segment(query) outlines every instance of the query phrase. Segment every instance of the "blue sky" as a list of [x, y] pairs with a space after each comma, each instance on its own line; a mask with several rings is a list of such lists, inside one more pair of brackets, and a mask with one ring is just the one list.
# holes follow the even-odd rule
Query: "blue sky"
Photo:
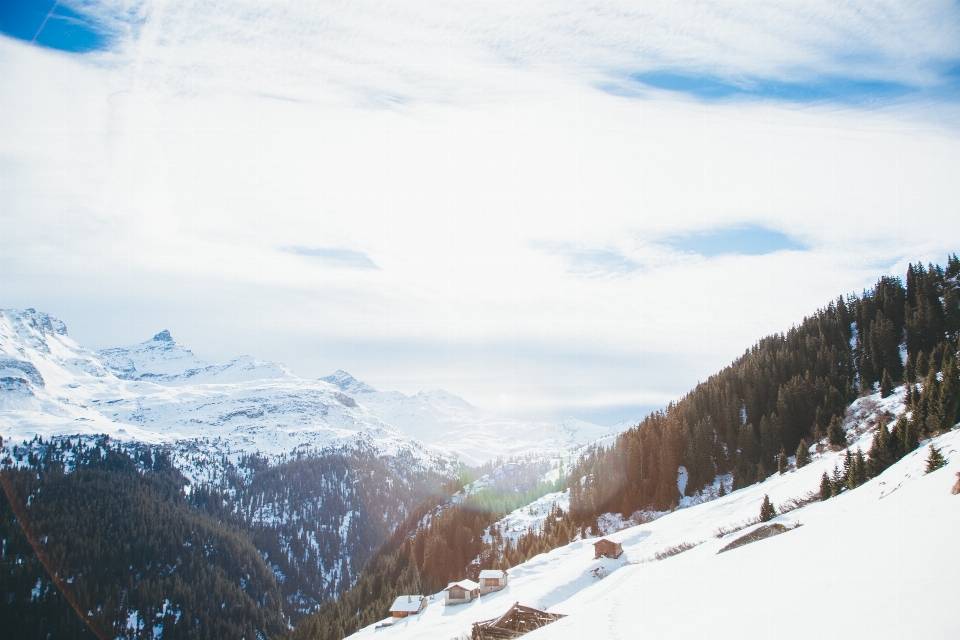
[[207, 361], [223, 361], [242, 353], [282, 362], [313, 378], [341, 368], [381, 389], [447, 389], [493, 411], [544, 420], [575, 415], [605, 423], [636, 417], [681, 395], [768, 333], [784, 330], [839, 294], [861, 290], [886, 273], [901, 274], [909, 260], [942, 261], [960, 236], [958, 100], [960, 9], [956, 2], [698, 1], [680, 3], [466, 2], [427, 5], [411, 1], [344, 3], [119, 0], [31, 2], [0, 5], [4, 86], [0, 116], [0, 307], [35, 307], [61, 317], [81, 344], [95, 348], [137, 343], [166, 328]]
[[42, 46], [64, 51], [83, 53], [104, 49], [110, 45], [111, 38], [106, 29], [98, 23], [91, 13], [79, 12], [62, 2], [39, 0], [15, 0], [17, 1], [0, 3], [0, 33], [21, 40]]

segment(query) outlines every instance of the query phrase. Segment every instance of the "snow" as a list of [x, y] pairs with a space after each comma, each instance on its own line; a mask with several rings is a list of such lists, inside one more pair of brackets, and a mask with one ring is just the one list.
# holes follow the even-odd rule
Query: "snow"
[[[565, 513], [569, 508], [569, 490], [547, 494], [527, 505], [517, 509], [498, 521], [495, 526], [499, 528], [503, 540], [511, 540], [514, 545], [521, 535], [529, 530], [542, 529], [544, 523], [554, 506], [559, 506]], [[487, 533], [484, 537], [484, 541], [488, 543], [492, 542], [492, 537]]]
[[346, 393], [354, 394], [355, 401], [386, 423], [394, 425], [412, 437], [433, 447], [451, 457], [457, 457], [466, 463], [475, 466], [497, 458], [521, 457], [533, 454], [558, 455], [622, 430], [620, 426], [608, 428], [569, 417], [559, 424], [525, 421], [501, 417], [471, 404], [462, 398], [441, 389], [417, 393], [411, 397], [396, 391], [381, 392], [342, 371], [321, 379], [335, 385]]
[[175, 461], [193, 481], [225, 455], [236, 462], [242, 454], [256, 452], [275, 457], [294, 452], [358, 446], [370, 447], [384, 455], [410, 454], [421, 464], [435, 467], [454, 457], [473, 465], [493, 458], [567, 451], [611, 430], [570, 418], [559, 426], [501, 418], [441, 389], [409, 396], [396, 392], [381, 392], [341, 371], [321, 380], [305, 380], [280, 364], [242, 356], [223, 364], [210, 364], [198, 358], [165, 330], [141, 344], [92, 352], [70, 339], [65, 324], [50, 315], [30, 309], [0, 311], [0, 433], [6, 441], [66, 435], [106, 435], [119, 440], [174, 445], [182, 452]]
[[105, 434], [122, 441], [177, 444], [178, 462], [191, 478], [227, 453], [235, 462], [243, 452], [277, 456], [295, 451], [367, 445], [387, 456], [407, 452], [424, 465], [438, 466], [442, 458], [437, 452], [369, 412], [328, 382], [302, 379], [279, 364], [260, 362], [245, 356], [220, 366], [202, 362], [164, 331], [142, 344], [95, 353], [70, 340], [63, 323], [39, 311], [0, 310], [0, 362], [7, 379], [16, 382], [16, 391], [0, 390], [0, 435], [15, 442], [41, 436]]
[[[592, 540], [578, 540], [509, 569], [510, 586], [464, 605], [448, 608], [435, 603], [419, 616], [397, 622], [388, 631], [366, 627], [350, 638], [382, 637], [397, 640], [425, 637], [452, 638], [469, 632], [473, 622], [496, 617], [516, 602], [568, 616], [527, 635], [531, 640], [554, 639], [664, 637], [804, 638], [825, 633], [839, 637], [959, 637], [960, 611], [955, 605], [960, 595], [960, 550], [951, 537], [960, 527], [960, 497], [950, 494], [960, 468], [960, 429], [928, 442], [866, 484], [824, 502], [815, 501], [773, 519], [792, 530], [718, 555], [721, 548], [761, 525], [754, 524], [718, 538], [717, 531], [755, 519], [765, 494], [778, 506], [818, 490], [821, 475], [843, 461], [844, 451], [815, 450], [810, 464], [749, 487], [675, 511], [653, 521], [604, 536], [623, 545], [624, 553], [618, 560], [593, 560]], [[855, 447], [868, 448], [873, 436], [870, 427], [883, 412], [902, 413], [903, 388], [888, 399], [875, 394], [854, 402], [845, 424]], [[931, 442], [942, 450], [948, 462], [944, 468], [925, 475], [925, 462]], [[690, 549], [658, 561], [656, 554], [683, 546]]]
[[423, 596], [417, 595], [400, 595], [394, 602], [390, 609], [391, 612], [397, 612], [416, 613], [420, 608]]

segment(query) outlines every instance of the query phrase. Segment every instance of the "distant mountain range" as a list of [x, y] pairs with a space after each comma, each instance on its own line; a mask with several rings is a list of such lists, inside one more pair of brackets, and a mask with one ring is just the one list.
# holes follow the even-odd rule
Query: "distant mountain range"
[[559, 454], [617, 431], [571, 418], [557, 425], [504, 418], [474, 406], [462, 398], [439, 389], [410, 396], [396, 391], [379, 391], [342, 370], [317, 381], [300, 377], [283, 365], [242, 356], [220, 365], [203, 361], [164, 330], [141, 344], [93, 352], [72, 341], [63, 322], [45, 313], [30, 309], [0, 311], [0, 435], [15, 440], [75, 434], [106, 434], [118, 439], [157, 443], [192, 441], [206, 447], [210, 456], [259, 452], [270, 455], [362, 444], [389, 455], [405, 450], [427, 466], [454, 457], [472, 465], [496, 458], [531, 454]]

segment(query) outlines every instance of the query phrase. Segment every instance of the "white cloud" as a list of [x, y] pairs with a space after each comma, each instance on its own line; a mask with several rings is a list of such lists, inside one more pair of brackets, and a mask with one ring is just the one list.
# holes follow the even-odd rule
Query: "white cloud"
[[[656, 67], [775, 79], [842, 74], [904, 82], [933, 82], [936, 63], [958, 57], [954, 5], [847, 4], [735, 5], [659, 3], [560, 5], [553, 3], [309, 3], [145, 2], [136, 10], [143, 18], [116, 50], [77, 59], [0, 39], [0, 136], [0, 305], [39, 307], [62, 316], [78, 340], [95, 348], [139, 341], [166, 327], [210, 361], [245, 353], [286, 362], [307, 376], [343, 368], [381, 388], [447, 388], [489, 408], [546, 417], [579, 408], [646, 406], [682, 393], [769, 332], [784, 330], [838, 294], [861, 288], [908, 259], [942, 260], [960, 236], [960, 148], [951, 107], [922, 100], [881, 108], [784, 105], [765, 101], [702, 103], [648, 90], [629, 100], [594, 88], [603, 79]], [[800, 238], [810, 251], [706, 259], [673, 251], [661, 241], [667, 236], [750, 223]]]

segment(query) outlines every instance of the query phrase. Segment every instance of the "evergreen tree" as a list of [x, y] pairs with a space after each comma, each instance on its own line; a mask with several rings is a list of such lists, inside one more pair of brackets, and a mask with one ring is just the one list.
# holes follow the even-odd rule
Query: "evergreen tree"
[[756, 432], [752, 424], [747, 424], [740, 428], [739, 439], [739, 449], [734, 476], [734, 488], [741, 488], [749, 485], [757, 480], [761, 480], [764, 478], [757, 478], [756, 472], [760, 454], [759, 443], [756, 436]]
[[832, 488], [832, 484], [830, 478], [826, 472], [824, 472], [821, 479], [820, 490], [820, 499], [823, 501], [828, 499], [833, 496]]
[[881, 380], [880, 389], [881, 397], [885, 398], [891, 395], [894, 387], [894, 383], [889, 374], [885, 368]]
[[845, 431], [844, 431], [839, 417], [835, 415], [831, 420], [828, 430], [828, 439], [831, 446], [837, 447], [844, 446], [847, 444]]
[[929, 454], [926, 463], [926, 473], [930, 473], [944, 466], [946, 461], [940, 450], [931, 443]]
[[945, 355], [942, 371], [943, 380], [939, 390], [938, 406], [939, 430], [951, 430], [960, 418], [958, 411], [960, 407], [960, 367], [958, 367], [957, 358], [949, 353]]
[[809, 448], [805, 439], [801, 439], [796, 452], [796, 466], [798, 469], [807, 465], [810, 461]]
[[834, 496], [840, 495], [845, 488], [846, 476], [836, 464], [835, 466], [831, 480], [831, 489]]
[[902, 415], [897, 424], [897, 437], [898, 459], [916, 449], [919, 445], [919, 437], [917, 424], [915, 420], [908, 420]]
[[877, 429], [869, 454], [869, 460], [867, 466], [867, 476], [874, 477], [880, 474], [894, 462], [895, 451], [892, 445], [892, 436], [885, 423], [881, 421]]
[[788, 465], [787, 454], [784, 446], [781, 446], [780, 454], [779, 452], [778, 457], [778, 471], [781, 476], [787, 471]]
[[760, 522], [766, 522], [772, 520], [776, 515], [776, 510], [769, 498], [768, 495], [765, 495], [760, 509]]

